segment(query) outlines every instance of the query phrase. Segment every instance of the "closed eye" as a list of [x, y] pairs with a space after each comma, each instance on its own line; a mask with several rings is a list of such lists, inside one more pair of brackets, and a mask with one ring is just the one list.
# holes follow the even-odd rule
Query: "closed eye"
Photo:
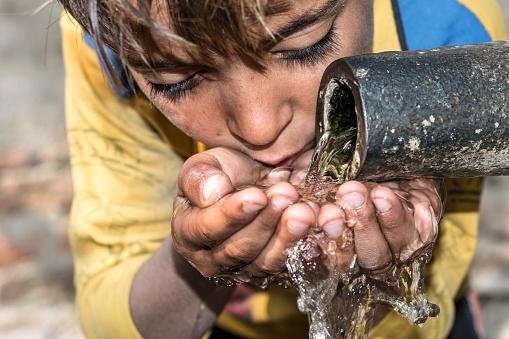
[[331, 28], [319, 41], [312, 45], [301, 49], [296, 50], [278, 51], [277, 53], [280, 60], [281, 60], [290, 66], [300, 65], [301, 66], [313, 66], [319, 63], [332, 53], [338, 51], [340, 47], [335, 29], [334, 24]]

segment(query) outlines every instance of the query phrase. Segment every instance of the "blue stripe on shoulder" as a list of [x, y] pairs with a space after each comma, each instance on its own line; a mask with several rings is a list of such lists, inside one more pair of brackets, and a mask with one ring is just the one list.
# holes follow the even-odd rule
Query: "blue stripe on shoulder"
[[[112, 68], [114, 74], [110, 74], [106, 66], [99, 56], [98, 57], [101, 67], [103, 71], [107, 78], [111, 88], [119, 98], [124, 99], [132, 97], [134, 93], [130, 85], [122, 62], [118, 56], [108, 47], [104, 45], [104, 51], [109, 62]], [[90, 34], [85, 33], [84, 38], [85, 42], [98, 54], [97, 46], [94, 40]], [[116, 84], [113, 80], [113, 76], [114, 77], [119, 80], [120, 84]]]
[[405, 32], [407, 45], [410, 50], [435, 48], [441, 46], [481, 43], [490, 41], [492, 40], [480, 21], [470, 10], [455, 0], [398, 0], [401, 19]]

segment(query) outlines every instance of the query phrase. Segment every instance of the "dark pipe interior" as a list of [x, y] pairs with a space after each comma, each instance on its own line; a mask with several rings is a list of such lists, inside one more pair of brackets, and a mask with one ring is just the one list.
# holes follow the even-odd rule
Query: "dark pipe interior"
[[349, 86], [344, 82], [333, 79], [329, 85], [329, 90], [333, 91], [328, 103], [328, 110], [326, 113], [326, 129], [337, 132], [351, 128], [357, 128], [357, 115], [355, 111], [355, 102], [353, 94]]
[[355, 109], [355, 102], [353, 94], [348, 84], [340, 80], [332, 80], [329, 84], [326, 91], [324, 113], [325, 111], [324, 128], [325, 136], [326, 140], [321, 140], [322, 149], [320, 153], [320, 173], [337, 181], [342, 181], [347, 180], [350, 176], [350, 171], [354, 156], [357, 138], [357, 115]]

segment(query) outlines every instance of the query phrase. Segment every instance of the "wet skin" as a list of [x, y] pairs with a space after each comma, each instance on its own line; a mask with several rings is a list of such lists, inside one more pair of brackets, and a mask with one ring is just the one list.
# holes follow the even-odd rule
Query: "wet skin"
[[[245, 270], [258, 277], [284, 270], [285, 250], [306, 235], [310, 227], [321, 227], [333, 238], [338, 238], [345, 226], [352, 225], [355, 235], [355, 250], [358, 264], [365, 269], [377, 269], [387, 266], [392, 260], [409, 258], [414, 251], [435, 239], [443, 202], [437, 192], [437, 182], [425, 179], [369, 185], [354, 181], [343, 184], [337, 191], [337, 203], [318, 207], [300, 202], [296, 187], [302, 180], [314, 143], [316, 97], [321, 76], [326, 66], [339, 57], [368, 52], [371, 39], [370, 1], [351, 0], [329, 17], [325, 16], [308, 26], [283, 39], [264, 55], [265, 73], [254, 70], [237, 59], [217, 59], [217, 67], [212, 71], [203, 72], [199, 65], [192, 69], [164, 69], [152, 71], [146, 69], [130, 67], [137, 84], [150, 100], [178, 127], [192, 137], [205, 143], [210, 149], [188, 159], [182, 167], [178, 181], [179, 193], [175, 200], [172, 221], [172, 239], [167, 242], [204, 276], [211, 276], [233, 268]], [[274, 31], [328, 3], [323, 0], [310, 2], [296, 0], [288, 12], [267, 19], [268, 26]], [[289, 182], [278, 182], [265, 191], [253, 186], [275, 166], [291, 166], [296, 168]], [[311, 56], [309, 47], [320, 43], [332, 29], [334, 42], [319, 50], [319, 55]], [[185, 82], [192, 78], [192, 88], [177, 93]], [[154, 85], [168, 85], [166, 92], [152, 89]], [[185, 60], [185, 54], [177, 50], [171, 51]], [[144, 327], [134, 314], [135, 320], [140, 327]], [[137, 289], [136, 279], [132, 289]]]

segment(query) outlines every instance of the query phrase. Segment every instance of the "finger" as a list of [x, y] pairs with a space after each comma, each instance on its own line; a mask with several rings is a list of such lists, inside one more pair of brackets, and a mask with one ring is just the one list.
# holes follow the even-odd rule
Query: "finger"
[[243, 187], [247, 185], [255, 184], [269, 169], [242, 153], [224, 148], [215, 148], [195, 155], [187, 160], [184, 164], [179, 175], [179, 191], [185, 196], [195, 205], [203, 208], [211, 205], [225, 195], [232, 192], [236, 188]]
[[437, 214], [441, 214], [442, 208], [443, 207], [442, 198], [439, 192], [440, 188], [440, 182], [436, 180], [426, 179], [418, 179], [416, 180], [411, 180], [404, 183], [403, 185], [408, 192], [413, 191], [419, 191], [426, 196], [427, 199], [431, 204], [434, 210]]
[[257, 188], [252, 187], [231, 194], [223, 198], [213, 205], [203, 209], [192, 207], [185, 208], [181, 211], [177, 211], [172, 220], [172, 230], [177, 238], [199, 248], [212, 248], [226, 239], [245, 225], [250, 223], [256, 216], [267, 204], [267, 198], [264, 192]]
[[255, 184], [258, 186], [265, 187], [269, 187], [277, 183], [282, 182], [288, 182], [290, 177], [292, 173], [292, 169], [288, 167], [279, 167], [271, 170], [262, 178]]
[[292, 185], [299, 186], [304, 184], [307, 174], [307, 170], [305, 169], [302, 169], [298, 170], [294, 170], [291, 175], [289, 181]]
[[422, 178], [418, 178], [416, 179], [401, 181], [402, 186], [411, 187], [409, 188], [415, 189], [434, 190], [439, 184], [439, 180], [430, 179]]
[[322, 229], [327, 235], [330, 239], [339, 240], [343, 233], [345, 229], [345, 216], [343, 210], [338, 206], [334, 204], [327, 204], [322, 206], [319, 212], [317, 220], [318, 228]]
[[371, 197], [376, 209], [377, 217], [380, 227], [393, 253], [396, 257], [404, 247], [413, 242], [420, 236], [414, 226], [413, 214], [405, 208], [402, 200], [389, 188], [382, 186], [376, 186], [371, 193]]
[[255, 275], [266, 274], [274, 274], [282, 271], [285, 267], [286, 250], [291, 247], [307, 234], [308, 231], [316, 222], [315, 214], [309, 205], [302, 203], [296, 203], [285, 210], [282, 216], [275, 233], [267, 245], [253, 263], [248, 266], [247, 270], [251, 272]]
[[338, 202], [345, 212], [348, 226], [353, 227], [355, 248], [359, 265], [365, 269], [372, 270], [383, 267], [390, 263], [392, 259], [390, 249], [378, 224], [375, 212], [375, 208], [369, 195], [367, 188], [359, 182], [351, 181], [344, 184], [339, 187], [336, 195]]
[[[414, 214], [413, 212], [415, 226], [420, 236], [420, 238], [423, 244], [427, 244], [431, 242], [436, 238], [438, 231], [438, 220], [435, 213], [433, 208], [427, 198], [419, 197], [416, 192], [413, 192], [410, 200], [414, 206]], [[418, 192], [424, 196], [420, 191]]]
[[247, 185], [253, 185], [259, 180], [267, 175], [272, 169], [268, 167], [264, 166], [260, 163], [254, 160], [245, 154], [231, 149], [221, 147], [217, 147], [200, 154], [206, 154], [210, 157], [211, 161], [215, 161], [219, 169], [224, 172], [231, 181], [233, 186], [237, 188]]
[[351, 228], [346, 227], [345, 215], [342, 209], [338, 206], [334, 204], [327, 204], [322, 206], [317, 220], [318, 227], [324, 231], [330, 239], [335, 240], [336, 244], [336, 260], [341, 272], [352, 272], [355, 262], [355, 248], [353, 240], [353, 232]]
[[179, 188], [181, 192], [180, 195], [186, 198], [195, 206], [202, 208], [208, 207], [214, 204], [220, 199], [234, 190], [232, 183], [225, 173], [210, 165], [202, 163], [198, 163], [193, 166], [188, 167], [182, 170], [179, 179]]
[[299, 197], [298, 193], [294, 187], [287, 183], [280, 183], [271, 187], [267, 192], [269, 199], [269, 203], [256, 217], [251, 223], [237, 232], [227, 239], [219, 246], [212, 251], [216, 261], [225, 267], [234, 268], [244, 266], [256, 258], [267, 244], [274, 232], [279, 222], [282, 212], [291, 205], [298, 201]]
[[423, 245], [429, 244], [434, 240], [435, 236], [435, 229], [438, 229], [434, 225], [434, 214], [432, 209], [429, 204], [422, 203], [415, 206], [415, 210], [414, 215], [415, 225], [420, 237], [420, 239]]

